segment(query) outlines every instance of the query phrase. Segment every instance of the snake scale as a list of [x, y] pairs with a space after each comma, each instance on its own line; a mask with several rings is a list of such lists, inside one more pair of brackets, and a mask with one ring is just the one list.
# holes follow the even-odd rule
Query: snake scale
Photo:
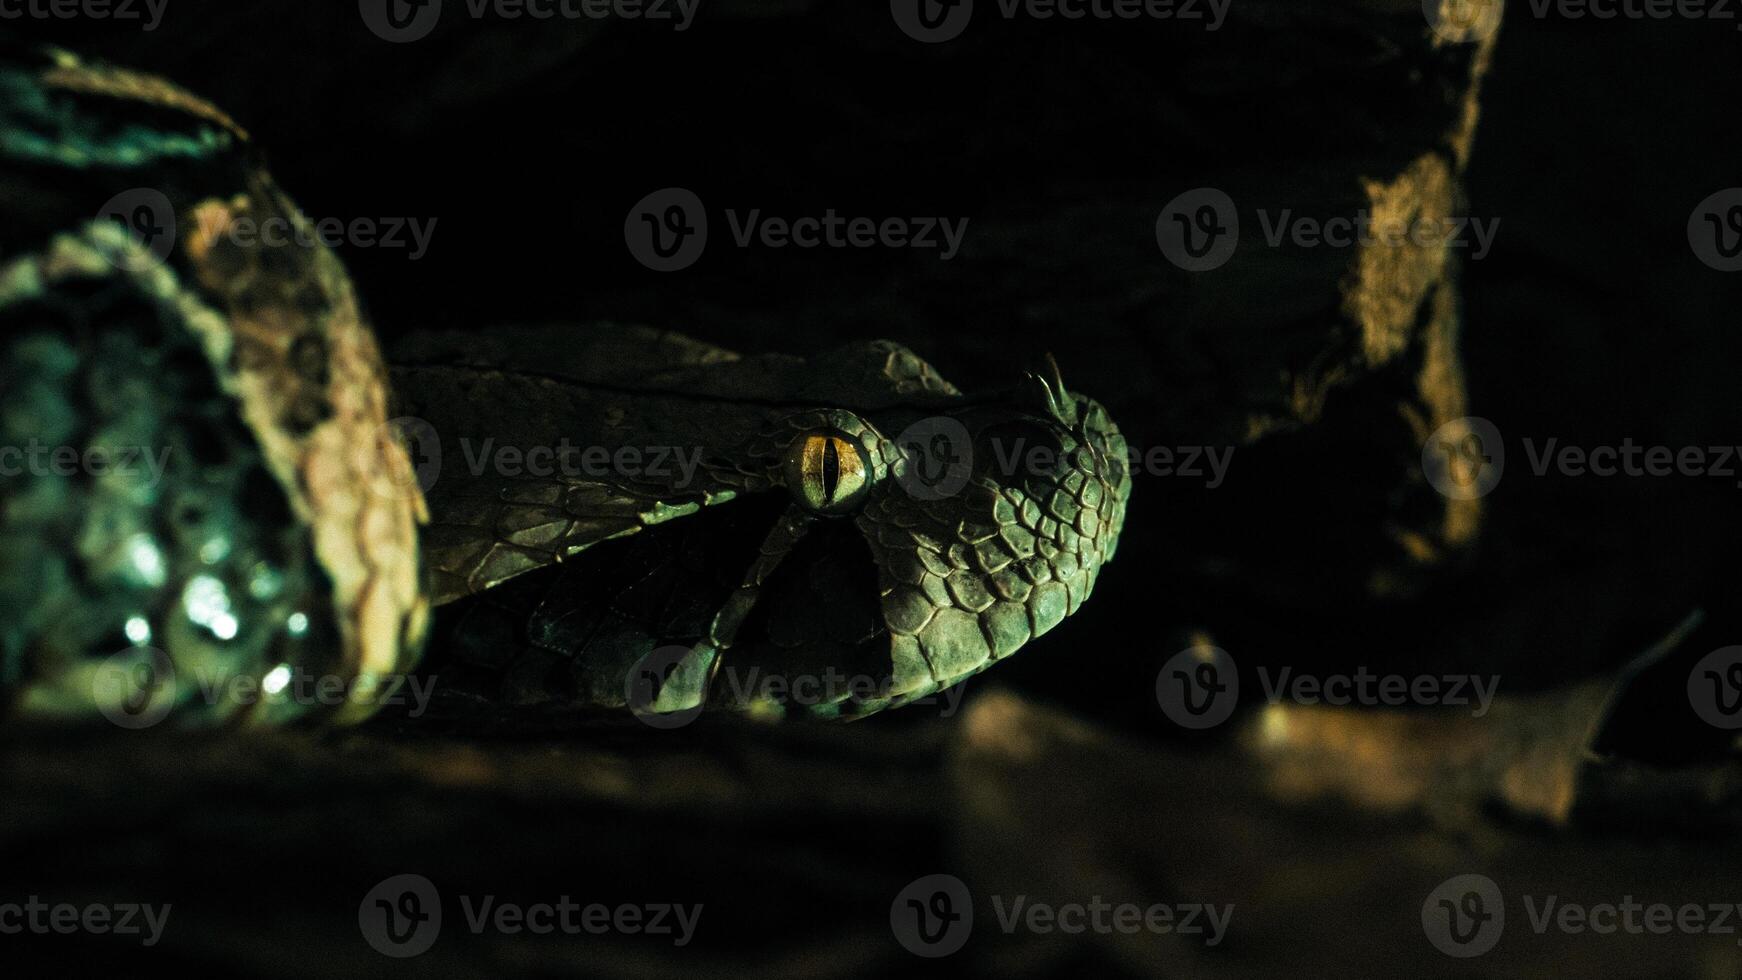
[[[0, 692], [13, 715], [220, 722], [361, 721], [412, 671], [484, 704], [544, 703], [665, 715], [711, 706], [776, 716], [851, 717], [910, 702], [996, 664], [1079, 609], [1116, 546], [1130, 489], [1125, 443], [1101, 406], [1066, 389], [1054, 365], [1006, 389], [966, 396], [904, 346], [868, 341], [811, 357], [736, 354], [665, 330], [601, 323], [409, 335], [385, 360], [342, 263], [268, 174], [246, 132], [220, 109], [166, 81], [54, 51], [10, 47], [0, 60], [0, 341], [6, 348], [0, 392], [0, 622]], [[272, 697], [311, 677], [342, 697]], [[271, 220], [300, 232], [274, 239], [238, 232]], [[1010, 466], [1013, 453], [1038, 447], [1052, 466]]]

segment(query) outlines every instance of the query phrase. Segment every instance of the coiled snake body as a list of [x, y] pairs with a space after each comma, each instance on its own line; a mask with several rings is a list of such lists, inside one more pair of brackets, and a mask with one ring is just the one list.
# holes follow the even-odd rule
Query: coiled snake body
[[[999, 661], [1079, 608], [1115, 547], [1129, 490], [1124, 441], [1099, 405], [1066, 391], [1055, 368], [985, 397], [965, 397], [910, 351], [889, 342], [862, 343], [820, 357], [739, 356], [669, 332], [602, 324], [411, 337], [387, 370], [339, 260], [310, 233], [269, 238], [235, 232], [271, 219], [306, 233], [308, 223], [260, 166], [244, 131], [214, 106], [160, 80], [50, 52], [11, 52], [0, 62], [1, 336], [7, 349], [0, 398], [0, 442], [23, 461], [0, 480], [0, 682], [15, 712], [268, 721], [365, 718], [418, 659], [436, 620], [426, 669], [455, 690], [496, 702], [544, 701], [665, 713], [711, 704], [772, 714], [860, 715], [924, 696]], [[299, 677], [338, 678], [346, 696], [331, 703], [276, 697], [213, 697], [213, 690], [279, 691]], [[1008, 465], [1033, 447], [1057, 464], [1039, 468]]]

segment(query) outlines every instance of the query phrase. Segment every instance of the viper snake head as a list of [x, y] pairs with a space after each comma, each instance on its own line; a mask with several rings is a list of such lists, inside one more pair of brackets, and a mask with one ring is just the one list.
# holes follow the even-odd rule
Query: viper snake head
[[[713, 635], [696, 647], [708, 669], [692, 662], [689, 674], [710, 677], [712, 702], [769, 713], [851, 717], [910, 703], [984, 670], [1051, 630], [1088, 600], [1101, 569], [1115, 552], [1131, 484], [1124, 438], [1099, 403], [1068, 391], [1050, 358], [1047, 372], [1029, 375], [1014, 389], [988, 398], [964, 399], [939, 382], [916, 403], [804, 411], [781, 419], [787, 438], [783, 460], [770, 471], [791, 497], [788, 512], [765, 542], [743, 585], [719, 615]], [[931, 376], [914, 354], [893, 345], [873, 345], [891, 363], [890, 375]], [[674, 690], [664, 706], [677, 707], [685, 698]]]

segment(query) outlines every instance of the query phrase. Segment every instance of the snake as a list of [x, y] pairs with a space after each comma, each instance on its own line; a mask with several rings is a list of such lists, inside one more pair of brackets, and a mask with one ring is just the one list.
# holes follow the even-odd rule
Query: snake
[[10, 716], [195, 726], [362, 722], [420, 677], [468, 703], [627, 712], [662, 718], [718, 708], [762, 717], [857, 718], [925, 698], [1007, 658], [1080, 609], [1116, 549], [1131, 488], [1127, 445], [1103, 406], [1067, 388], [1050, 356], [1003, 388], [965, 394], [905, 345], [864, 340], [818, 354], [736, 353], [670, 329], [601, 322], [405, 332], [385, 351], [339, 256], [275, 181], [247, 131], [216, 105], [158, 77], [47, 48], [0, 47], [0, 490], [0, 704]]

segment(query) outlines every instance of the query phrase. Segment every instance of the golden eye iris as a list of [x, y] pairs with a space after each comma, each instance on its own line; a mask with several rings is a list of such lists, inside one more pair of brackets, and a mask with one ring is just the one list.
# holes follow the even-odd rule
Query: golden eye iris
[[825, 432], [801, 435], [794, 442], [786, 465], [788, 489], [803, 506], [818, 513], [840, 513], [855, 506], [868, 488], [868, 473], [863, 451], [850, 439], [839, 433]]

